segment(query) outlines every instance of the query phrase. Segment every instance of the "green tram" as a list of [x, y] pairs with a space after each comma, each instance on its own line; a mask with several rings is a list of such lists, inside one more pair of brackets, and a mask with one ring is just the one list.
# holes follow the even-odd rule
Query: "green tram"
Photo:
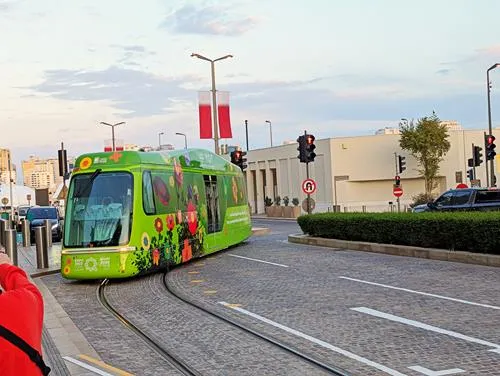
[[68, 279], [124, 278], [147, 273], [203, 256], [239, 243], [251, 236], [251, 222], [244, 176], [240, 168], [214, 153], [200, 149], [185, 149], [156, 152], [127, 151], [85, 154], [78, 157], [71, 177], [66, 204], [64, 232], [61, 255], [61, 274]]

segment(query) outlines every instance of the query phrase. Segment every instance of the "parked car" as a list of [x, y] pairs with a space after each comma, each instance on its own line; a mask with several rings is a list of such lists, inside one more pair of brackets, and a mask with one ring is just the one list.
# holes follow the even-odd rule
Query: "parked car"
[[61, 218], [58, 211], [56, 207], [50, 206], [36, 206], [29, 209], [26, 215], [27, 220], [30, 221], [30, 225], [31, 241], [34, 242], [35, 238], [35, 227], [43, 226], [47, 218], [51, 221], [52, 231], [52, 239], [59, 242], [62, 238], [62, 227]]
[[420, 212], [439, 211], [487, 211], [500, 210], [500, 189], [496, 188], [467, 188], [463, 189], [453, 189], [445, 192], [435, 200], [429, 203], [415, 206], [412, 211], [416, 213]]
[[25, 219], [30, 206], [24, 205], [26, 206], [19, 206], [16, 211], [16, 224], [19, 229], [20, 229], [21, 223], [21, 221]]

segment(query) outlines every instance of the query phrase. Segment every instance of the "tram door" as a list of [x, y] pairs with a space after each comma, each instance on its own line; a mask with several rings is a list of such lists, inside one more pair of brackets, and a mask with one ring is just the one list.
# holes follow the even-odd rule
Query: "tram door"
[[[207, 222], [208, 226], [207, 231], [208, 235], [221, 231], [220, 220], [220, 216], [219, 199], [217, 181], [217, 176], [213, 175], [204, 175], [204, 180], [206, 197], [207, 209]], [[215, 246], [215, 242], [211, 244]]]

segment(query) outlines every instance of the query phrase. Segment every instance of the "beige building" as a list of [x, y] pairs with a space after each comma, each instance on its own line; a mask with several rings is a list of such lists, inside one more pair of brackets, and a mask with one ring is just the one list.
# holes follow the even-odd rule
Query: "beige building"
[[11, 177], [12, 175], [13, 184], [15, 184], [17, 176], [16, 172], [16, 168], [14, 164], [12, 164], [12, 170], [13, 171], [9, 172], [9, 162], [10, 154], [11, 154], [9, 149], [1, 148], [0, 149], [0, 184], [9, 184], [10, 175]]
[[[406, 157], [406, 170], [400, 174], [402, 187], [404, 192], [400, 200], [401, 210], [408, 208], [414, 196], [425, 191], [423, 178], [420, 177], [416, 160], [399, 146], [399, 132], [387, 128], [369, 136], [316, 139], [316, 157], [314, 162], [309, 164], [309, 177], [315, 180], [317, 187], [316, 192], [311, 196], [316, 202], [315, 212], [332, 211], [335, 204], [343, 211], [388, 211], [395, 208], [396, 198], [393, 194], [393, 187], [396, 170], [395, 153]], [[293, 198], [297, 198], [302, 202], [306, 197], [301, 188], [302, 181], [306, 178], [306, 165], [299, 162], [297, 148], [298, 144], [294, 142], [276, 147], [248, 151], [246, 174], [249, 200], [253, 213], [265, 213], [264, 200], [266, 196], [271, 198], [288, 196], [291, 202]], [[440, 193], [463, 182], [470, 186], [470, 182], [467, 178], [467, 160], [472, 157], [472, 144], [482, 146], [483, 161], [485, 160], [484, 135], [483, 130], [464, 130], [455, 122], [446, 122], [451, 146], [440, 167], [438, 182], [436, 193]], [[476, 175], [483, 187], [486, 183], [486, 168], [484, 163], [476, 169]], [[493, 134], [500, 140], [500, 128], [495, 128]], [[495, 169], [500, 162], [495, 160]]]
[[49, 193], [53, 193], [57, 186], [63, 179], [59, 176], [58, 163], [58, 159], [41, 159], [37, 157], [30, 156], [29, 160], [22, 162], [23, 176], [25, 185], [34, 189], [49, 188]]

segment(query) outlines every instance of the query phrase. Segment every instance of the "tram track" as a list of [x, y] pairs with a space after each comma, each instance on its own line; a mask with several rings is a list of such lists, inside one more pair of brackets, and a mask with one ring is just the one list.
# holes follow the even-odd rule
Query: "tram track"
[[[229, 317], [209, 310], [196, 303], [185, 298], [179, 295], [168, 286], [167, 279], [168, 270], [162, 275], [162, 282], [166, 291], [172, 298], [197, 309], [206, 314], [242, 331], [281, 349], [288, 353], [293, 355], [310, 364], [316, 368], [336, 376], [351, 376], [346, 371], [313, 358], [305, 353], [270, 336], [266, 335], [238, 322]], [[100, 284], [97, 291], [97, 297], [102, 306], [120, 321], [126, 327], [137, 335], [144, 341], [169, 364], [184, 375], [195, 376], [203, 375], [193, 368], [153, 339], [126, 318], [111, 305], [108, 301], [105, 294], [105, 287], [109, 284], [109, 280], [105, 279]]]
[[168, 270], [163, 276], [162, 281], [168, 293], [177, 299], [190, 306], [198, 309], [204, 313], [216, 318], [230, 325], [256, 337], [302, 359], [316, 367], [333, 375], [340, 376], [351, 376], [347, 371], [334, 367], [311, 357], [303, 352], [291, 346], [277, 340], [269, 336], [254, 330], [228, 317], [209, 310], [196, 303], [192, 302], [176, 293], [168, 286], [167, 279]]
[[97, 292], [97, 297], [102, 306], [120, 321], [120, 322], [144, 341], [169, 364], [174, 368], [186, 376], [201, 376], [203, 375], [191, 367], [151, 338], [115, 309], [108, 301], [105, 295], [105, 286], [109, 283], [109, 279], [104, 279], [99, 285]]

